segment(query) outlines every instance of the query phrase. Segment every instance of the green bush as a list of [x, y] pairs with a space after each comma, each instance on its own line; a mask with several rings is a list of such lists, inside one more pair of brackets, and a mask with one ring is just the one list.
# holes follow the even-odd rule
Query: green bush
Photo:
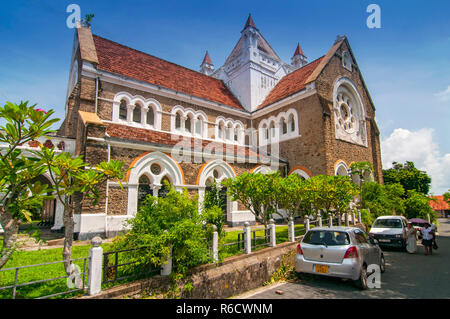
[[185, 274], [189, 268], [211, 261], [211, 256], [209, 246], [209, 241], [204, 239], [207, 235], [198, 210], [198, 203], [196, 199], [190, 199], [186, 190], [180, 193], [171, 188], [165, 198], [158, 198], [148, 195], [135, 217], [128, 221], [130, 228], [129, 232], [117, 238], [114, 242], [112, 250], [116, 250], [143, 247], [149, 247], [145, 249], [134, 250], [128, 254], [130, 262], [135, 261], [133, 268], [146, 267], [150, 265], [159, 266], [164, 263], [172, 246], [173, 273]]
[[212, 234], [213, 230], [212, 225], [216, 226], [219, 238], [222, 238], [224, 235], [224, 230], [225, 221], [223, 216], [223, 212], [221, 208], [217, 206], [212, 206], [212, 207], [204, 209], [201, 216], [202, 220], [205, 224], [207, 228], [207, 234], [208, 238], [212, 238]]

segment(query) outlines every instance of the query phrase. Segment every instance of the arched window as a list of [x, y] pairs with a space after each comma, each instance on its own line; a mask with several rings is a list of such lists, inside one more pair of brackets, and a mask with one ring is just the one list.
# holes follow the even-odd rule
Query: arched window
[[149, 107], [147, 112], [146, 121], [148, 125], [152, 125], [153, 127], [154, 123], [154, 112], [152, 107]]
[[191, 127], [192, 125], [192, 121], [191, 116], [188, 115], [185, 122], [185, 130], [188, 132], [192, 133]]
[[218, 133], [219, 136], [217, 137], [222, 140], [225, 138], [225, 127], [223, 122], [220, 122], [219, 124]]
[[270, 138], [273, 139], [275, 138], [276, 133], [275, 129], [275, 125], [273, 121], [270, 124], [270, 129], [269, 127], [270, 134]]
[[283, 135], [286, 134], [287, 134], [288, 130], [288, 126], [286, 121], [284, 120], [286, 119], [282, 119], [282, 129], [281, 131]]
[[138, 193], [138, 210], [148, 195], [153, 195], [153, 191], [151, 185], [150, 179], [145, 175], [143, 175], [139, 178]]
[[133, 110], [133, 122], [135, 122], [140, 123], [141, 121], [141, 108], [139, 104], [136, 104]]
[[165, 198], [167, 195], [169, 191], [169, 189], [166, 183], [171, 184], [169, 179], [166, 175], [161, 181], [161, 186], [159, 190], [158, 191], [158, 197], [163, 198]]
[[295, 119], [293, 114], [290, 114], [288, 121], [289, 130], [290, 132], [294, 132], [295, 130]]
[[232, 137], [233, 131], [234, 131], [231, 123], [230, 122], [227, 126], [226, 133], [226, 140], [231, 140], [231, 135]]
[[126, 100], [121, 100], [119, 110], [119, 119], [126, 121], [127, 119], [127, 104]]
[[177, 112], [175, 118], [175, 128], [177, 129], [181, 129], [181, 114]]
[[202, 135], [202, 131], [203, 121], [201, 118], [198, 118], [195, 125], [195, 132], [196, 134], [201, 136]]

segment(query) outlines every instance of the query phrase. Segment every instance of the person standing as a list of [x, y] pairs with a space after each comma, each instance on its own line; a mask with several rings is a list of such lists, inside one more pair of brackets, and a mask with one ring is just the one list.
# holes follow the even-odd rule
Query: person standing
[[415, 253], [417, 250], [417, 233], [416, 229], [412, 226], [412, 223], [408, 223], [407, 226], [406, 232], [407, 244], [406, 249], [408, 253]]
[[425, 249], [425, 255], [429, 255], [428, 254], [432, 255], [432, 244], [433, 234], [432, 236], [433, 231], [429, 223], [426, 223], [421, 229], [420, 231], [423, 237], [422, 242], [423, 245]]
[[436, 227], [435, 223], [432, 223], [431, 227], [432, 231], [433, 238], [432, 241], [432, 248], [434, 249], [438, 249], [438, 247], [436, 241], [437, 225]]

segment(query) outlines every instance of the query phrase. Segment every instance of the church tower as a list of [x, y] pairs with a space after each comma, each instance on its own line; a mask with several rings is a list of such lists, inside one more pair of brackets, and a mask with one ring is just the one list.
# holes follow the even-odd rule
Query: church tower
[[214, 66], [207, 50], [202, 63], [200, 66], [200, 72], [207, 75], [211, 75], [214, 71]]
[[298, 44], [295, 51], [293, 56], [291, 59], [291, 63], [294, 68], [297, 69], [307, 64], [307, 59], [302, 50], [299, 43]]
[[241, 32], [241, 37], [228, 57], [224, 65], [217, 70], [212, 76], [223, 80], [227, 86], [240, 101], [243, 106], [250, 112], [255, 111], [279, 80], [291, 70], [292, 66], [283, 62], [262, 35], [254, 22], [250, 14]]

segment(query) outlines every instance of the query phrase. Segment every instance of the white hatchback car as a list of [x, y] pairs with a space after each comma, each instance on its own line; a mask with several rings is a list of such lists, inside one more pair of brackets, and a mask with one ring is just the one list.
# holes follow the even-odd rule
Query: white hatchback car
[[387, 247], [406, 248], [406, 232], [408, 220], [402, 216], [379, 216], [375, 221], [370, 229], [369, 234], [373, 237], [378, 240], [380, 247]]

